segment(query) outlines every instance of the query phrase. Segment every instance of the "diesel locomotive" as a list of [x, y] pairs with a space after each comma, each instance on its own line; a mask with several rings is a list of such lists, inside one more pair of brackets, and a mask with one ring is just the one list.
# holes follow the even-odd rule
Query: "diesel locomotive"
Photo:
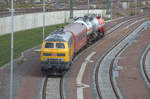
[[62, 28], [59, 28], [55, 30], [47, 37], [45, 39], [42, 44], [41, 51], [41, 71], [44, 73], [48, 74], [61, 73], [68, 70], [71, 65], [73, 59], [76, 53], [87, 44], [104, 36], [105, 28], [105, 24], [103, 18], [96, 15], [86, 15], [88, 16], [80, 17], [76, 18], [72, 23]]

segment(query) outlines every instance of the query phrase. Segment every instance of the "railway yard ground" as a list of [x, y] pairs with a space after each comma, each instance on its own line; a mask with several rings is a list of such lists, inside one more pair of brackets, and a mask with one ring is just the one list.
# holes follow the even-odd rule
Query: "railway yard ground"
[[[65, 73], [63, 77], [50, 77], [52, 76], [47, 77], [43, 76], [40, 70], [40, 54], [34, 51], [40, 49], [40, 45], [24, 52], [22, 56], [15, 61], [14, 66], [14, 94], [13, 92], [14, 99], [149, 99], [150, 95], [150, 33], [150, 15], [136, 15], [138, 16], [123, 17], [113, 20], [106, 22], [106, 30], [105, 36], [97, 41], [91, 45], [87, 45], [75, 58], [71, 67], [69, 71]], [[0, 68], [0, 99], [9, 99], [9, 75], [10, 67], [8, 63], [7, 65]]]

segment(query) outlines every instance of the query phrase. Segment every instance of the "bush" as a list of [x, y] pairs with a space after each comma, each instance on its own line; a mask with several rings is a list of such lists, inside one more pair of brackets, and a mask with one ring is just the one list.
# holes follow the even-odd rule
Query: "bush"
[[119, 17], [124, 16], [120, 13], [118, 12], [115, 14]]

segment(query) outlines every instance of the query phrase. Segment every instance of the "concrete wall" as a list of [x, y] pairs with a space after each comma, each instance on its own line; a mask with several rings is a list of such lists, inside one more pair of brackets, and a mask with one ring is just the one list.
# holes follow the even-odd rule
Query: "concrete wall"
[[[32, 13], [34, 14], [30, 14], [20, 15], [14, 16], [14, 31], [19, 31], [29, 29], [40, 27], [42, 27], [43, 23], [43, 14], [41, 13]], [[66, 22], [68, 22], [69, 18], [69, 13], [70, 15], [69, 11], [59, 11], [55, 12], [46, 12], [45, 17], [46, 17], [45, 22], [46, 26], [50, 25], [59, 24]], [[10, 33], [11, 31], [11, 17], [3, 17], [5, 18], [0, 18], [0, 35], [4, 35]], [[76, 17], [83, 16], [89, 12], [86, 10], [75, 10], [73, 14], [75, 18]], [[89, 13], [94, 14], [101, 14], [101, 12], [104, 16], [106, 13], [106, 11], [104, 10], [90, 10]]]

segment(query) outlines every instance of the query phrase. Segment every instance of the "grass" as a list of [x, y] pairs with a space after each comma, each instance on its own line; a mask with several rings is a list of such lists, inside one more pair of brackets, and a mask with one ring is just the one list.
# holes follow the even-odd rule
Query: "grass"
[[[34, 29], [28, 30], [17, 32], [14, 33], [14, 58], [18, 58], [21, 54], [23, 52], [28, 49], [38, 45], [42, 43], [42, 28], [38, 28]], [[10, 48], [11, 44], [11, 34], [7, 34], [7, 35], [0, 36], [0, 67], [9, 62], [10, 62], [10, 56], [11, 46]], [[59, 25], [61, 24], [57, 25], [51, 26], [46, 27], [45, 32], [45, 36], [48, 36], [50, 32], [57, 28], [58, 26], [62, 26], [66, 25], [64, 24]]]

